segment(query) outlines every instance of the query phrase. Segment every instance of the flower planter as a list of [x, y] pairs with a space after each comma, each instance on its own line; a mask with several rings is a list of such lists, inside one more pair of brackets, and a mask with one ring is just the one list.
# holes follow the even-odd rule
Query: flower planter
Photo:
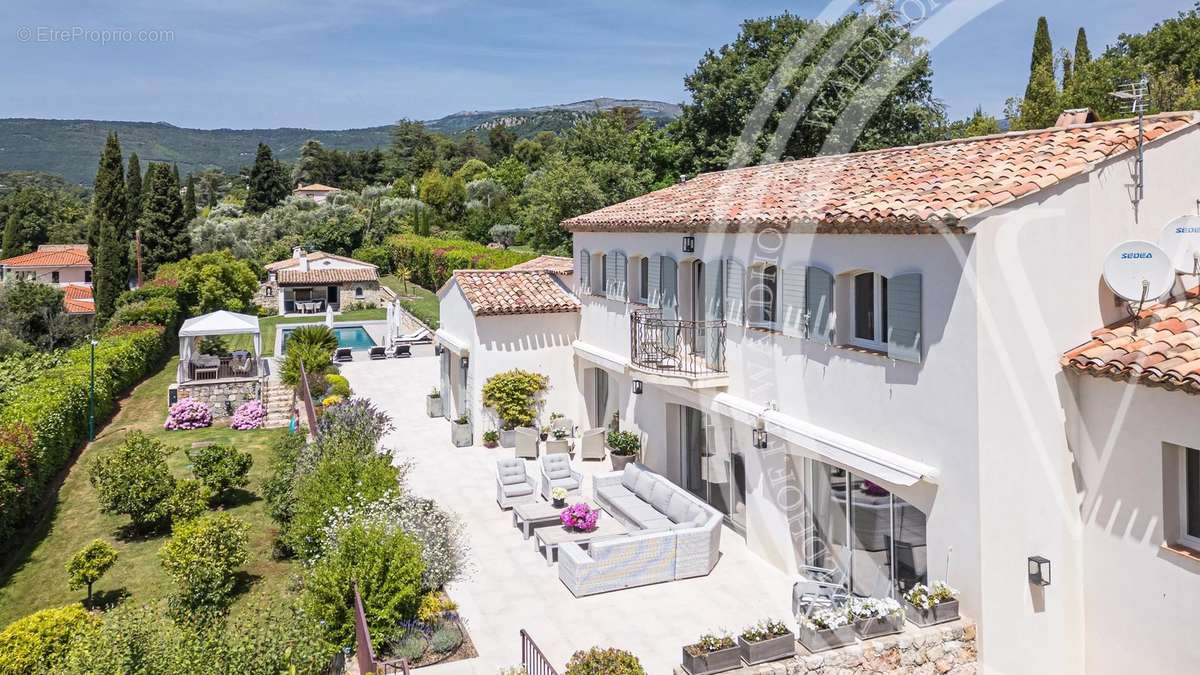
[[548, 454], [560, 453], [565, 454], [569, 453], [570, 449], [568, 440], [551, 439], [545, 441], [545, 453]]
[[959, 601], [955, 599], [940, 603], [929, 609], [920, 608], [905, 601], [905, 612], [907, 620], [918, 626], [925, 627], [952, 621], [959, 618]]
[[567, 504], [566, 503], [566, 498], [562, 499], [552, 499], [552, 506], [556, 508], [565, 508]]
[[501, 430], [499, 441], [501, 447], [507, 448], [511, 448], [515, 447], [515, 429], [511, 429], [507, 430]]
[[797, 636], [799, 642], [811, 652], [817, 653], [854, 644], [856, 640], [854, 626], [849, 624], [833, 629], [813, 629], [801, 624]]
[[853, 625], [858, 636], [864, 640], [897, 633], [903, 630], [905, 615], [899, 612], [883, 617], [874, 617], [857, 620]]
[[636, 455], [620, 455], [613, 452], [612, 448], [609, 448], [609, 456], [614, 471], [623, 471], [626, 465], [636, 460]]
[[452, 422], [451, 427], [451, 439], [453, 444], [457, 447], [467, 447], [473, 445], [471, 426], [469, 422], [466, 423]]
[[427, 395], [426, 398], [428, 416], [432, 418], [441, 417], [444, 415], [443, 400], [440, 396], [436, 396]]
[[682, 665], [685, 671], [691, 675], [705, 675], [723, 672], [741, 667], [741, 651], [737, 645], [729, 648], [706, 653], [698, 656], [692, 656], [684, 646], [682, 653]]
[[790, 630], [787, 634], [757, 642], [749, 642], [739, 636], [739, 647], [741, 659], [749, 666], [794, 656], [796, 652], [795, 645], [795, 636]]

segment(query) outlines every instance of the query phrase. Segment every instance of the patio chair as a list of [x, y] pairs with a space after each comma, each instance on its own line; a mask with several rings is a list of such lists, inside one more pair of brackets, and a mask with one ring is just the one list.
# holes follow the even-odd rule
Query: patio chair
[[410, 344], [394, 344], [390, 355], [394, 358], [408, 358], [412, 356]]
[[515, 456], [521, 458], [536, 459], [538, 456], [539, 433], [536, 429], [524, 427], [520, 427], [515, 430], [516, 447], [515, 448]]
[[346, 348], [342, 347], [335, 350], [333, 361], [339, 363], [353, 361], [353, 356], [351, 348]]
[[424, 328], [420, 328], [415, 331], [393, 338], [393, 344], [402, 343], [414, 344], [432, 342], [432, 335], [428, 329]]
[[247, 376], [252, 372], [253, 361], [249, 358], [248, 353], [243, 352], [244, 356], [240, 356], [235, 355], [230, 362], [230, 368], [232, 373], [236, 376]]
[[846, 577], [839, 569], [802, 565], [799, 569], [804, 576], [793, 584], [792, 611], [797, 618], [802, 616], [807, 617], [819, 609], [840, 607], [849, 601], [850, 595], [846, 588]]
[[541, 476], [540, 483], [542, 496], [547, 500], [551, 499], [551, 490], [560, 487], [566, 489], [568, 494], [578, 496], [580, 492], [582, 483], [582, 474], [571, 467], [569, 455], [556, 453], [542, 456], [539, 461]]
[[385, 359], [387, 355], [385, 347], [381, 346], [374, 346], [369, 348], [369, 358], [372, 360], [378, 360]]
[[580, 457], [584, 460], [592, 459], [601, 460], [605, 459], [605, 442], [606, 430], [602, 428], [595, 428], [584, 431], [581, 436], [580, 443]]
[[496, 500], [501, 509], [507, 509], [518, 504], [531, 502], [537, 499], [535, 479], [527, 473], [524, 460], [517, 458], [503, 458], [496, 461], [497, 472], [496, 483]]

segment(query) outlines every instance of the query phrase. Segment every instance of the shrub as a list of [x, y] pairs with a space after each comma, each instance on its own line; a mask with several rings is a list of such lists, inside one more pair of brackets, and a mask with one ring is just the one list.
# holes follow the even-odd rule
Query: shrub
[[335, 334], [330, 328], [324, 325], [308, 325], [295, 328], [289, 334], [285, 346], [285, 351], [289, 350], [295, 345], [306, 345], [320, 347], [331, 353], [338, 347], [338, 342]]
[[300, 381], [301, 365], [309, 378], [310, 392], [319, 392], [318, 383], [322, 381], [324, 375], [332, 366], [331, 362], [333, 350], [320, 345], [302, 344], [289, 345], [280, 368], [280, 375], [283, 382], [293, 387], [299, 386]]
[[480, 243], [465, 240], [418, 236], [413, 234], [404, 234], [391, 236], [385, 242], [390, 249], [396, 268], [410, 269], [412, 282], [429, 289], [439, 289], [449, 278], [454, 269], [504, 269], [536, 257], [536, 254], [508, 249], [491, 249]]
[[109, 320], [108, 326], [117, 326], [155, 324], [165, 326], [172, 329], [176, 328], [180, 317], [180, 309], [178, 304], [174, 299], [166, 297], [155, 297], [144, 300], [128, 303], [120, 306]]
[[330, 395], [323, 398], [320, 403], [321, 406], [326, 408], [338, 405], [344, 400], [341, 396], [334, 394], [335, 395]]
[[415, 618], [422, 597], [421, 586], [423, 567], [418, 546], [405, 533], [359, 522], [352, 522], [339, 534], [337, 547], [326, 552], [311, 568], [305, 578], [304, 598], [305, 606], [313, 617], [322, 622], [331, 642], [341, 645], [353, 644], [354, 637], [354, 613], [350, 601], [356, 581], [362, 599], [368, 625], [372, 634], [386, 635], [394, 632], [403, 621]]
[[24, 675], [37, 672], [45, 672], [60, 665], [66, 660], [68, 647], [73, 636], [80, 633], [97, 620], [79, 605], [70, 605], [62, 607], [46, 609], [30, 614], [9, 624], [0, 634], [0, 675]]
[[325, 379], [327, 387], [327, 393], [340, 396], [343, 398], [350, 398], [352, 394], [348, 379], [341, 375], [332, 373], [325, 375]]
[[428, 592], [422, 597], [418, 612], [418, 619], [424, 624], [434, 624], [444, 619], [448, 613], [454, 612], [458, 607], [456, 603], [443, 592], [439, 591]]
[[172, 523], [178, 523], [195, 518], [206, 512], [213, 493], [201, 481], [189, 479], [176, 481], [174, 491], [166, 502], [165, 511]]
[[546, 388], [548, 383], [545, 376], [518, 369], [514, 369], [493, 375], [485, 383], [482, 390], [484, 405], [490, 407], [507, 428], [531, 425], [535, 419], [538, 402], [536, 396]]
[[154, 282], [158, 284], [176, 286], [180, 305], [188, 316], [192, 316], [223, 309], [238, 312], [245, 312], [251, 310], [251, 300], [258, 287], [258, 277], [247, 262], [236, 259], [228, 250], [201, 254], [172, 263], [161, 265], [156, 272]]
[[170, 407], [167, 418], [164, 424], [164, 428], [170, 430], [187, 430], [210, 427], [212, 423], [212, 414], [208, 405], [195, 398], [188, 397], [180, 400]]
[[[0, 410], [0, 538], [8, 536], [20, 524], [25, 523], [43, 495], [46, 484], [63, 466], [76, 448], [87, 439], [88, 417], [80, 412], [88, 409], [90, 374], [90, 344], [63, 352], [60, 361], [4, 392], [5, 403]], [[161, 326], [126, 327], [108, 332], [97, 341], [95, 364], [95, 418], [101, 423], [114, 412], [117, 398], [161, 363], [164, 351], [164, 330]]]
[[636, 657], [629, 652], [613, 648], [603, 649], [596, 646], [586, 651], [577, 651], [571, 658], [567, 665], [566, 675], [646, 675], [646, 672]]
[[69, 580], [69, 589], [74, 590], [87, 586], [87, 596], [86, 605], [91, 606], [93, 594], [93, 586], [115, 563], [118, 557], [118, 553], [116, 549], [106, 542], [100, 539], [96, 539], [73, 555], [66, 567]]
[[357, 501], [369, 502], [380, 498], [397, 488], [400, 470], [391, 464], [391, 456], [376, 454], [362, 456], [342, 448], [321, 460], [312, 473], [301, 476], [296, 487], [293, 517], [284, 530], [284, 539], [287, 546], [303, 559], [311, 560], [322, 552], [321, 530], [332, 513]]
[[454, 623], [442, 623], [434, 632], [430, 639], [430, 649], [436, 653], [443, 654], [450, 653], [457, 649], [463, 642], [463, 637], [459, 628]]
[[606, 441], [608, 445], [616, 455], [625, 456], [635, 455], [641, 449], [641, 442], [639, 437], [635, 433], [628, 431], [613, 431], [608, 434]]
[[263, 496], [267, 503], [269, 514], [273, 521], [281, 525], [290, 522], [294, 506], [294, 496], [293, 487], [296, 475], [298, 457], [306, 442], [305, 434], [288, 432], [274, 439], [270, 447], [270, 464], [267, 478], [263, 481], [262, 490]]
[[247, 402], [238, 407], [231, 418], [230, 427], [235, 430], [248, 430], [260, 428], [265, 422], [267, 415], [265, 406], [259, 401], [255, 399]]
[[185, 452], [192, 463], [192, 473], [212, 491], [218, 499], [224, 499], [228, 490], [237, 487], [242, 487], [248, 484], [248, 475], [253, 461], [250, 453], [240, 451], [229, 445], [214, 444], [206, 446], [190, 448]]
[[393, 267], [391, 252], [388, 247], [380, 245], [381, 246], [364, 246], [357, 249], [353, 252], [351, 257], [355, 259], [375, 265], [378, 269], [380, 275], [391, 274]]
[[173, 602], [180, 609], [187, 611], [212, 608], [219, 609], [225, 606], [235, 584], [234, 570], [246, 562], [249, 524], [224, 512], [210, 514], [178, 524], [173, 528], [171, 540], [160, 549], [159, 556], [162, 566], [178, 586]]
[[510, 224], [500, 224], [492, 226], [489, 230], [489, 235], [492, 241], [505, 247], [509, 247], [513, 245], [520, 230], [518, 226]]
[[169, 517], [168, 502], [175, 490], [175, 481], [168, 468], [164, 458], [174, 450], [139, 431], [132, 431], [115, 451], [95, 460], [90, 469], [90, 483], [97, 491], [103, 512], [129, 515], [135, 530], [145, 530]]

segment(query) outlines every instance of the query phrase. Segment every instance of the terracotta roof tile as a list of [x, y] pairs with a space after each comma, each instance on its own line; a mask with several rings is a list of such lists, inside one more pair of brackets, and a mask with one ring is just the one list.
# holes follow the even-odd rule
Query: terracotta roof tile
[[[369, 267], [377, 267], [371, 263], [344, 256], [341, 256], [321, 251], [314, 251], [305, 254], [305, 257], [311, 262], [325, 259], [338, 260]], [[299, 264], [299, 259], [294, 257], [266, 264], [264, 268], [269, 271], [276, 271], [293, 267]]]
[[67, 313], [80, 314], [93, 314], [95, 311], [92, 288], [89, 286], [78, 284], [69, 284], [63, 287], [64, 295], [64, 306]]
[[364, 268], [344, 268], [312, 269], [305, 271], [286, 269], [278, 271], [276, 275], [276, 282], [282, 286], [292, 286], [299, 285], [378, 281], [378, 272], [373, 266]]
[[573, 258], [562, 256], [543, 255], [531, 260], [511, 266], [508, 270], [529, 271], [546, 271], [558, 274], [573, 274], [574, 266]]
[[[766, 227], [826, 233], [879, 233], [918, 234], [961, 228], [960, 221], [988, 209], [1002, 206], [1091, 169], [1096, 162], [1130, 151], [1136, 144], [1136, 120], [1119, 120], [841, 155], [832, 155], [703, 174], [679, 184], [564, 221], [564, 228], [574, 232], [736, 231]], [[1161, 138], [1198, 123], [1194, 113], [1167, 113], [1146, 118], [1147, 138]]]
[[88, 255], [88, 249], [86, 245], [43, 245], [33, 252], [0, 260], [0, 264], [9, 267], [92, 267]]
[[458, 270], [453, 273], [453, 279], [459, 286], [476, 316], [576, 312], [581, 307], [578, 299], [556, 279], [555, 274], [545, 271], [501, 270]]

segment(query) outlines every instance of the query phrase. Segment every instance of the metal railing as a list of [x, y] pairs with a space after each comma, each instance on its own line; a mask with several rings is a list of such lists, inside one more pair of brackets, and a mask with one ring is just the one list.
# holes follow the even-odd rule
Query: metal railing
[[309, 434], [315, 438], [317, 433], [317, 419], [309, 385], [308, 377], [305, 369], [302, 363], [300, 365], [300, 375], [297, 393], [303, 404], [303, 413], [306, 419]]
[[376, 657], [357, 584], [355, 584], [353, 597], [356, 640], [356, 659], [360, 673], [372, 673], [376, 675], [410, 675], [410, 671], [407, 661], [403, 659], [381, 661]]
[[557, 671], [524, 628], [520, 632], [521, 642], [521, 662], [523, 667], [528, 675], [559, 675]]
[[662, 310], [634, 310], [630, 322], [631, 338], [630, 351], [632, 363], [640, 368], [670, 374], [696, 376], [726, 373], [725, 332], [725, 320], [696, 321], [663, 316]]

